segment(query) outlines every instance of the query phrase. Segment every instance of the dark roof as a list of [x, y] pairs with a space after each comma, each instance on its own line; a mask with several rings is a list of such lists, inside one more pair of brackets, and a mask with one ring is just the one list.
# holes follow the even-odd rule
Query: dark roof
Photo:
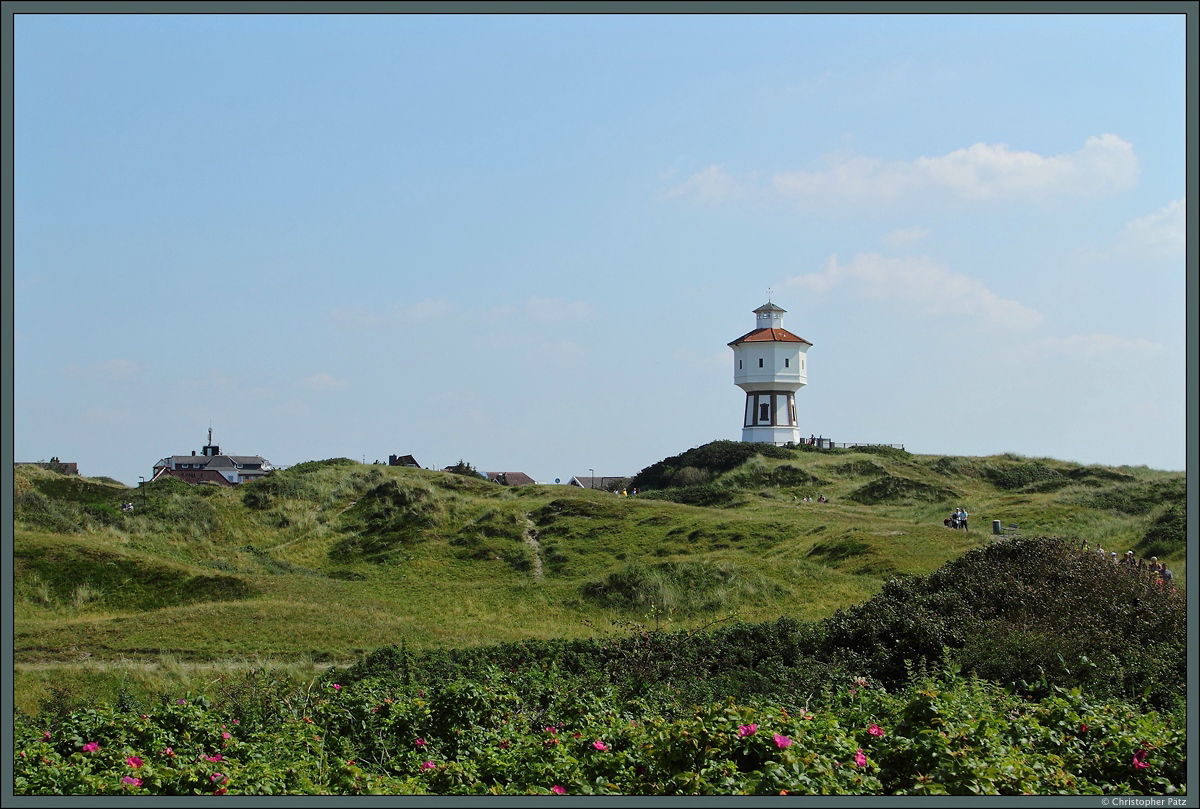
[[769, 302], [752, 311], [756, 313], [771, 312], [775, 312], [786, 313], [787, 310], [785, 310], [770, 302]]
[[260, 456], [242, 456], [220, 455], [213, 456], [193, 455], [176, 455], [171, 457], [171, 461], [177, 466], [185, 464], [201, 464], [201, 468], [230, 468], [238, 464], [247, 465], [269, 465], [268, 461]]
[[784, 329], [778, 328], [764, 328], [754, 330], [728, 343], [729, 347], [744, 342], [797, 342], [812, 346], [812, 343]]

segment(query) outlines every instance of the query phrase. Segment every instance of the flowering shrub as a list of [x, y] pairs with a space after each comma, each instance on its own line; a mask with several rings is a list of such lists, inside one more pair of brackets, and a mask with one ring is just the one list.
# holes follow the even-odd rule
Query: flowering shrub
[[1185, 730], [1163, 715], [1138, 712], [1125, 703], [1094, 701], [1077, 691], [1060, 690], [1040, 701], [1028, 701], [991, 684], [947, 673], [894, 693], [859, 685], [837, 691], [811, 710], [794, 710], [763, 700], [733, 701], [656, 714], [612, 699], [589, 702], [590, 711], [561, 717], [523, 713], [519, 680], [495, 674], [484, 683], [444, 683], [444, 695], [466, 695], [460, 702], [435, 696], [432, 704], [415, 688], [386, 689], [372, 679], [308, 694], [312, 698], [273, 727], [246, 732], [233, 719], [197, 701], [169, 702], [147, 714], [89, 709], [73, 712], [51, 727], [20, 716], [15, 723], [14, 794], [102, 795], [107, 794], [678, 794], [1162, 794], [1185, 791]]

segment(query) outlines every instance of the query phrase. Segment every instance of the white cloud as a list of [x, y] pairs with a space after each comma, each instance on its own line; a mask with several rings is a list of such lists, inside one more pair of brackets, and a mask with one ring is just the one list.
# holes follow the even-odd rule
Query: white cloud
[[886, 161], [876, 158], [842, 154], [825, 155], [822, 168], [811, 171], [780, 171], [772, 174], [768, 188], [757, 188], [755, 174], [741, 176], [728, 173], [719, 165], [709, 166], [667, 192], [668, 197], [684, 196], [708, 203], [748, 196], [774, 194], [786, 199], [820, 205], [835, 201], [889, 202], [919, 194], [940, 193], [967, 200], [1091, 193], [1132, 186], [1138, 175], [1138, 160], [1130, 143], [1111, 133], [1088, 138], [1080, 149], [1072, 153], [1044, 156], [1031, 151], [1014, 150], [1007, 144], [976, 143], [940, 156], [920, 157], [910, 161]]
[[365, 306], [340, 307], [331, 311], [329, 317], [336, 324], [349, 327], [364, 328], [373, 328], [396, 324], [427, 323], [449, 315], [454, 309], [453, 304], [448, 300], [427, 298], [409, 305], [400, 305], [387, 309], [378, 309]]
[[685, 196], [694, 198], [702, 202], [718, 202], [741, 197], [747, 192], [747, 185], [725, 171], [721, 165], [712, 165], [698, 172], [681, 184], [670, 189], [666, 193], [667, 197]]
[[1026, 347], [1026, 352], [1048, 358], [1056, 358], [1076, 361], [1135, 362], [1151, 356], [1160, 356], [1166, 350], [1164, 345], [1141, 338], [1128, 339], [1108, 334], [1097, 333], [1088, 335], [1073, 335], [1065, 337], [1048, 337], [1031, 342]]
[[347, 388], [347, 384], [344, 380], [340, 380], [325, 372], [320, 372], [304, 378], [299, 381], [299, 384], [304, 387], [315, 390], [335, 390]]
[[587, 353], [584, 348], [574, 341], [560, 341], [556, 342], [540, 341], [531, 346], [525, 355], [526, 359], [541, 363], [549, 363], [557, 366], [562, 365], [578, 364], [586, 358]]
[[1148, 253], [1155, 256], [1164, 257], [1184, 256], [1186, 249], [1186, 201], [1182, 198], [1171, 202], [1162, 208], [1127, 224], [1122, 234], [1123, 247], [1141, 253]]
[[592, 307], [580, 301], [566, 301], [558, 299], [531, 297], [525, 302], [524, 311], [527, 316], [537, 321], [574, 321], [586, 319], [592, 315]]
[[1030, 151], [1013, 151], [1005, 144], [990, 145], [979, 143], [937, 158], [919, 158], [912, 164], [919, 181], [946, 188], [967, 199], [984, 199], [1032, 192], [1067, 193], [1083, 193], [1131, 186], [1137, 178], [1138, 162], [1130, 143], [1112, 134], [1088, 138], [1082, 149], [1074, 153], [1044, 157]]
[[911, 227], [894, 229], [884, 236], [884, 242], [889, 246], [895, 248], [906, 247], [929, 236], [932, 231], [928, 228], [920, 226], [909, 226]]
[[1032, 329], [1040, 324], [1042, 317], [1039, 313], [1015, 301], [1001, 298], [989, 290], [979, 281], [950, 270], [926, 257], [889, 258], [878, 254], [858, 254], [847, 264], [839, 264], [836, 255], [829, 258], [824, 272], [801, 275], [788, 279], [787, 284], [819, 292], [827, 291], [844, 282], [853, 284], [861, 296], [907, 304], [921, 314], [933, 316], [967, 316], [981, 318], [990, 325], [1021, 329]]
[[123, 359], [111, 359], [88, 366], [69, 365], [62, 368], [62, 372], [70, 376], [107, 381], [126, 380], [141, 372], [143, 367], [131, 361]]

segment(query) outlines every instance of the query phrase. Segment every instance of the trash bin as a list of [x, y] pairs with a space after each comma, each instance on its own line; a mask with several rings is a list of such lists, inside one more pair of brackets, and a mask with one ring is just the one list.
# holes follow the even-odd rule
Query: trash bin
[[992, 533], [996, 535], [1002, 534], [1001, 524], [1001, 520], [992, 520]]

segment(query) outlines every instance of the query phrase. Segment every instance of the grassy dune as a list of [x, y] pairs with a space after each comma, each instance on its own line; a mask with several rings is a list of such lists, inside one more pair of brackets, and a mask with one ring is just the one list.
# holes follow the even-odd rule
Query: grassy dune
[[[746, 446], [717, 441], [644, 470], [643, 495], [627, 497], [563, 486], [504, 487], [448, 473], [364, 465], [344, 459], [301, 464], [252, 484], [229, 488], [168, 480], [134, 491], [106, 479], [85, 479], [22, 466], [15, 470], [14, 641], [18, 691], [27, 705], [45, 698], [55, 670], [108, 679], [144, 678], [147, 666], [174, 673], [223, 661], [268, 661], [284, 667], [350, 661], [402, 639], [412, 648], [461, 647], [531, 638], [583, 637], [613, 632], [629, 621], [689, 628], [725, 620], [820, 619], [872, 597], [894, 575], [929, 572], [990, 540], [991, 520], [1019, 524], [1021, 533], [1050, 535], [1166, 559], [1182, 588], [1185, 574], [1184, 474], [1126, 467], [1097, 467], [1009, 455], [979, 458], [910, 455], [902, 451], [771, 451], [743, 458]], [[946, 530], [941, 519], [959, 504], [971, 511], [971, 533]], [[118, 510], [129, 499], [136, 503], [132, 515]], [[821, 493], [829, 503], [802, 502]]]

